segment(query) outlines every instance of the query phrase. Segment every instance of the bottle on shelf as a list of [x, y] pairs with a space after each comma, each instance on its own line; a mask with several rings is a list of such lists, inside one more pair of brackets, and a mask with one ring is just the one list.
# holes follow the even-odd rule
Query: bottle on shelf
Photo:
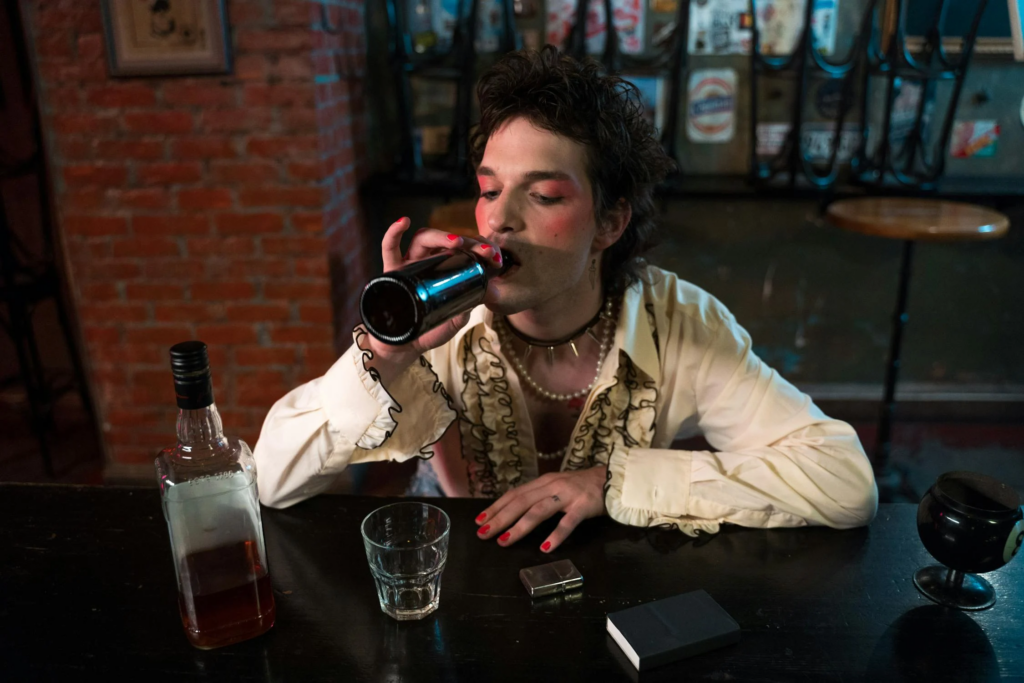
[[207, 348], [202, 341], [186, 341], [171, 347], [170, 355], [177, 405], [177, 443], [161, 451], [155, 462], [164, 513], [168, 526], [179, 591], [179, 606], [185, 632], [191, 644], [202, 649], [212, 649], [258, 636], [271, 628], [275, 618], [275, 605], [270, 583], [258, 497], [255, 460], [245, 441], [226, 437], [214, 402]]

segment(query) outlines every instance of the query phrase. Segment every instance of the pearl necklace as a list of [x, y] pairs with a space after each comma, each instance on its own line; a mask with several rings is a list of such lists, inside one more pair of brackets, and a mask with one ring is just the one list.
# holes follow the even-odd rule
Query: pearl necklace
[[[504, 318], [500, 319], [497, 328], [503, 349], [507, 349], [507, 355], [517, 373], [537, 395], [547, 400], [558, 402], [566, 402], [589, 395], [601, 373], [605, 357], [611, 346], [611, 338], [615, 326], [611, 325], [612, 317], [612, 300], [608, 298], [598, 321], [604, 320], [608, 322], [604, 327], [599, 341], [600, 349], [593, 378], [586, 388], [567, 394], [561, 394], [550, 391], [540, 386], [527, 372], [524, 365], [516, 353], [511, 342], [508, 324]], [[553, 360], [554, 346], [547, 346], [549, 361]], [[591, 326], [578, 335], [589, 334], [594, 337]], [[577, 354], [574, 339], [567, 341]], [[557, 457], [559, 453], [551, 454], [551, 458]], [[531, 347], [528, 345], [527, 356]]]

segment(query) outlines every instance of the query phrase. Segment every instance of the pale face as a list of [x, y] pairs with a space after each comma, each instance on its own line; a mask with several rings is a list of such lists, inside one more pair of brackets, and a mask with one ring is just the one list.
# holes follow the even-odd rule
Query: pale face
[[476, 209], [476, 222], [481, 236], [499, 245], [506, 258], [517, 264], [503, 276], [494, 280], [493, 295], [487, 299], [492, 310], [508, 315], [543, 306], [547, 308], [569, 305], [591, 289], [587, 271], [595, 257], [600, 265], [600, 251], [607, 246], [601, 243], [595, 218], [593, 193], [586, 171], [586, 152], [583, 146], [567, 138], [536, 128], [526, 119], [518, 118], [510, 121], [489, 138], [477, 173], [481, 192]]

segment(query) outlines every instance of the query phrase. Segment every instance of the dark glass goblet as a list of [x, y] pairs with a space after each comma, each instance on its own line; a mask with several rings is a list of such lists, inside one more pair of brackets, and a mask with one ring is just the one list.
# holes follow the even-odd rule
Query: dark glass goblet
[[929, 566], [916, 571], [914, 578], [915, 586], [927, 597], [936, 603], [963, 610], [983, 610], [995, 605], [995, 592], [990, 583], [976, 574], [992, 571], [1005, 565], [1019, 552], [1024, 538], [1024, 514], [1020, 507], [1020, 497], [1011, 487], [991, 477], [973, 472], [958, 471], [942, 474], [921, 500], [917, 514], [917, 528], [924, 546], [933, 557], [946, 566]]

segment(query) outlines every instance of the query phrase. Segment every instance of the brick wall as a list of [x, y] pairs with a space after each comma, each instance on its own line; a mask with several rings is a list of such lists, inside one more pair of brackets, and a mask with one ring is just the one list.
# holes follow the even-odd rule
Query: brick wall
[[[217, 398], [227, 429], [254, 444], [268, 407], [294, 385], [324, 372], [335, 358], [334, 329], [350, 330], [353, 311], [346, 295], [331, 310], [331, 286], [343, 296], [365, 277], [361, 222], [355, 196], [356, 165], [352, 139], [361, 129], [358, 75], [362, 57], [362, 10], [359, 2], [333, 3], [331, 17], [341, 36], [322, 31], [318, 1], [230, 0], [228, 4], [235, 64], [233, 75], [193, 78], [109, 79], [98, 0], [26, 1], [26, 20], [33, 35], [60, 228], [108, 458], [115, 468], [150, 463], [157, 448], [173, 440], [175, 412], [167, 359], [170, 344], [195, 337], [209, 343]], [[343, 53], [354, 69], [340, 78], [335, 69], [334, 53]]]

